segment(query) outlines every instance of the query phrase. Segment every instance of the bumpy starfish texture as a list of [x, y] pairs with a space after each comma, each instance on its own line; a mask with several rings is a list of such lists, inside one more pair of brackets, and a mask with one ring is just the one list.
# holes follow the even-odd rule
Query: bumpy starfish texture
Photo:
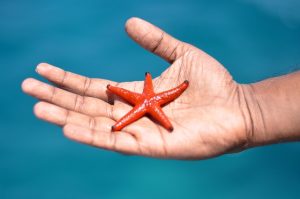
[[173, 131], [173, 127], [171, 123], [160, 107], [172, 101], [178, 97], [188, 88], [189, 82], [186, 80], [178, 86], [172, 89], [156, 94], [155, 95], [152, 82], [152, 78], [150, 73], [146, 72], [145, 77], [143, 93], [141, 94], [137, 93], [121, 88], [110, 85], [107, 85], [107, 89], [114, 94], [120, 97], [132, 105], [134, 105], [133, 109], [125, 115], [112, 126], [112, 131], [120, 131], [126, 126], [142, 117], [146, 114], [150, 115], [156, 120], [164, 127], [171, 132]]

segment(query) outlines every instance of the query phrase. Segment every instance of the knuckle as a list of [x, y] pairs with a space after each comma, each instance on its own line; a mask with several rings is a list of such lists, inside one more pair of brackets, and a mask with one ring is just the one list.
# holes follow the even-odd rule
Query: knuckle
[[84, 96], [76, 95], [74, 101], [74, 106], [73, 110], [78, 112], [82, 112], [83, 110], [83, 109], [85, 98]]
[[92, 79], [87, 77], [85, 77], [83, 88], [83, 93], [82, 91], [83, 95], [86, 95], [87, 91], [88, 92]]

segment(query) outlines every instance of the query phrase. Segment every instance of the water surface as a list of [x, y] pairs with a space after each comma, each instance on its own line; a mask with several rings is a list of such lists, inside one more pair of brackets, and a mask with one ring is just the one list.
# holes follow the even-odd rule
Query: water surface
[[47, 62], [84, 75], [122, 81], [142, 80], [145, 71], [149, 71], [155, 76], [160, 74], [169, 64], [145, 51], [128, 38], [124, 30], [124, 24], [129, 17], [138, 16], [150, 21], [183, 41], [190, 42], [218, 59], [232, 74], [237, 81], [244, 83], [254, 82], [269, 77], [287, 73], [299, 68], [300, 58], [300, 8], [299, 1], [259, 0], [212, 1], [206, 0], [140, 1], [130, 0], [126, 1], [68, 0], [36, 1], [1, 0], [0, 5], [0, 62], [1, 72], [0, 155], [0, 199], [41, 198], [92, 198], [192, 198], [300, 198], [300, 147], [299, 143], [282, 144], [252, 149], [242, 153], [201, 161], [181, 161], [161, 160], [139, 157], [129, 157], [75, 143], [64, 138], [59, 128], [36, 119], [31, 110], [36, 100], [21, 93], [20, 85], [23, 79], [29, 76], [39, 78], [34, 71], [36, 65], [40, 62]]

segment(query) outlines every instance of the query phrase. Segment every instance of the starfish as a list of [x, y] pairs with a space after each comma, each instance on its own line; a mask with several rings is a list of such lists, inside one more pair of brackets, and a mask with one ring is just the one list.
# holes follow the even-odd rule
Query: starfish
[[154, 92], [151, 74], [148, 72], [145, 73], [144, 88], [142, 94], [137, 93], [121, 88], [110, 85], [107, 85], [107, 89], [114, 94], [120, 97], [132, 105], [134, 105], [133, 109], [116, 122], [112, 127], [112, 131], [119, 131], [129, 124], [141, 118], [146, 114], [150, 115], [156, 120], [164, 127], [171, 132], [173, 131], [173, 127], [171, 123], [167, 117], [162, 110], [161, 106], [165, 105], [172, 101], [181, 95], [185, 91], [189, 84], [190, 83], [186, 80], [178, 86], [172, 89], [156, 94]]

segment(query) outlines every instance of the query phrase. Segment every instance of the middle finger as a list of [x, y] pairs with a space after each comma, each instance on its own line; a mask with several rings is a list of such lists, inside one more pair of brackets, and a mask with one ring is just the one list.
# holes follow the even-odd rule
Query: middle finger
[[91, 97], [83, 96], [64, 90], [42, 82], [35, 79], [29, 78], [24, 81], [22, 85], [24, 92], [32, 96], [44, 101], [60, 106], [69, 110], [74, 111], [92, 116], [103, 116], [111, 118], [112, 116], [112, 105], [99, 99]]

